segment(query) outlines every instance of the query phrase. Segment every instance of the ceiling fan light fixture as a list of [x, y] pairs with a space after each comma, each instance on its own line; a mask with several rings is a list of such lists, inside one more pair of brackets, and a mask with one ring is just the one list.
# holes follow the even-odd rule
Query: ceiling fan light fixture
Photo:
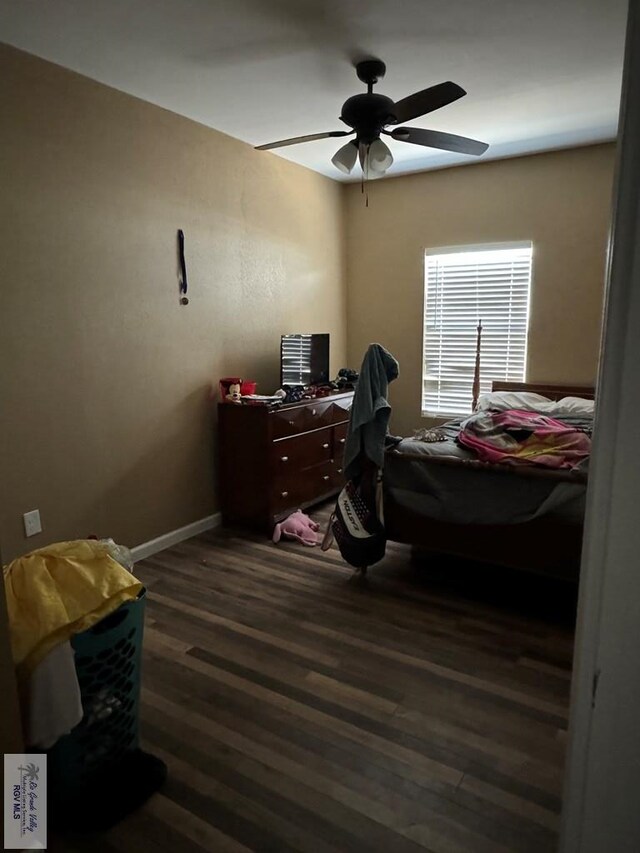
[[378, 138], [373, 141], [368, 147], [368, 151], [367, 158], [369, 170], [381, 175], [385, 173], [389, 167], [393, 164], [394, 159], [391, 150], [382, 140]]
[[358, 153], [358, 147], [351, 141], [339, 148], [332, 158], [331, 161], [335, 167], [345, 174], [350, 174], [355, 164]]

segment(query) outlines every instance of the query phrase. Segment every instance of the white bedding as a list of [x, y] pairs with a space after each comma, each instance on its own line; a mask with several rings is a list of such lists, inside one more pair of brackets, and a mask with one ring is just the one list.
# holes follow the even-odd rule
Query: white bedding
[[557, 401], [551, 400], [541, 395], [529, 392], [503, 391], [498, 391], [482, 395], [478, 402], [478, 411], [505, 411], [514, 409], [539, 412], [554, 418], [558, 418], [569, 415], [593, 417], [595, 408], [594, 400], [568, 396]]

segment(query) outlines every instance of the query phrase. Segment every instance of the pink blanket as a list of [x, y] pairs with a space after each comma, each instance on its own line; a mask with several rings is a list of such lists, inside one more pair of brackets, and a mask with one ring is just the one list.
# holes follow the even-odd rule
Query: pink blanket
[[474, 415], [463, 423], [458, 439], [460, 444], [474, 451], [481, 460], [492, 463], [533, 464], [554, 468], [571, 468], [590, 455], [591, 441], [588, 435], [579, 429], [539, 413], [520, 410], [510, 410], [503, 412], [481, 412]]

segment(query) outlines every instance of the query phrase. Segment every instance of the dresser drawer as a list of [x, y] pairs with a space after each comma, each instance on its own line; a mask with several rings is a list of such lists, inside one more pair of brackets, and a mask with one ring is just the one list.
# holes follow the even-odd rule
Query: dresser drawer
[[323, 496], [338, 491], [344, 484], [344, 477], [341, 463], [331, 460], [297, 472], [283, 473], [273, 481], [271, 493], [271, 504], [275, 516], [287, 509], [293, 511]]
[[295, 472], [328, 461], [332, 458], [332, 430], [328, 428], [274, 441], [271, 446], [271, 469], [276, 477], [281, 473], [285, 474], [290, 471]]
[[348, 397], [333, 401], [331, 405], [331, 422], [334, 424], [348, 422], [350, 415], [352, 404], [352, 397]]
[[336, 459], [333, 463], [331, 472], [331, 484], [333, 489], [340, 490], [345, 484], [345, 478], [342, 459]]
[[333, 454], [335, 459], [342, 461], [348, 430], [348, 423], [340, 423], [335, 426], [333, 430], [334, 444], [334, 449]]
[[292, 406], [287, 406], [269, 413], [270, 433], [272, 439], [282, 438], [303, 432], [343, 423], [348, 421], [352, 402], [352, 397], [348, 397], [335, 400], [328, 398], [319, 398]]
[[298, 434], [307, 430], [306, 421], [306, 407], [302, 406], [293, 408], [286, 408], [279, 410], [275, 410], [269, 413], [271, 432], [272, 438], [276, 439]]
[[331, 460], [330, 462], [319, 465], [304, 472], [304, 476], [316, 494], [322, 494], [334, 491], [340, 488], [344, 485], [344, 476], [341, 462]]
[[306, 429], [310, 430], [333, 425], [333, 403], [329, 400], [320, 398], [309, 403], [305, 411], [305, 423]]
[[314, 499], [317, 494], [317, 489], [314, 493], [310, 482], [298, 472], [294, 472], [288, 475], [282, 475], [273, 481], [270, 496], [270, 505], [273, 516], [281, 515], [286, 511], [292, 512]]
[[303, 501], [297, 490], [295, 479], [290, 482], [284, 480], [274, 484], [270, 498], [270, 506], [273, 517], [280, 515], [286, 510], [295, 511]]
[[346, 423], [349, 419], [351, 404], [351, 400], [347, 399], [338, 401], [320, 398], [307, 406], [305, 422], [307, 429], [314, 429], [319, 427]]

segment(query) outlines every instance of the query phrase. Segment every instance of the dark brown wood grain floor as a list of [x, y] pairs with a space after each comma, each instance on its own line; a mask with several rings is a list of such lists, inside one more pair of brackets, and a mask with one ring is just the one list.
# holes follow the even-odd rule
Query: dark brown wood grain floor
[[263, 537], [217, 531], [190, 540], [138, 564], [136, 572], [148, 588], [141, 715], [142, 746], [167, 761], [170, 773], [165, 788], [139, 811], [102, 836], [69, 844], [69, 850], [193, 853], [197, 851], [407, 851], [486, 853], [554, 851], [558, 828], [572, 648], [572, 591], [548, 582], [433, 559], [417, 567], [404, 546], [391, 546], [384, 563], [372, 569], [366, 583], [356, 581], [335, 550], [328, 553], [289, 542], [275, 546]]

